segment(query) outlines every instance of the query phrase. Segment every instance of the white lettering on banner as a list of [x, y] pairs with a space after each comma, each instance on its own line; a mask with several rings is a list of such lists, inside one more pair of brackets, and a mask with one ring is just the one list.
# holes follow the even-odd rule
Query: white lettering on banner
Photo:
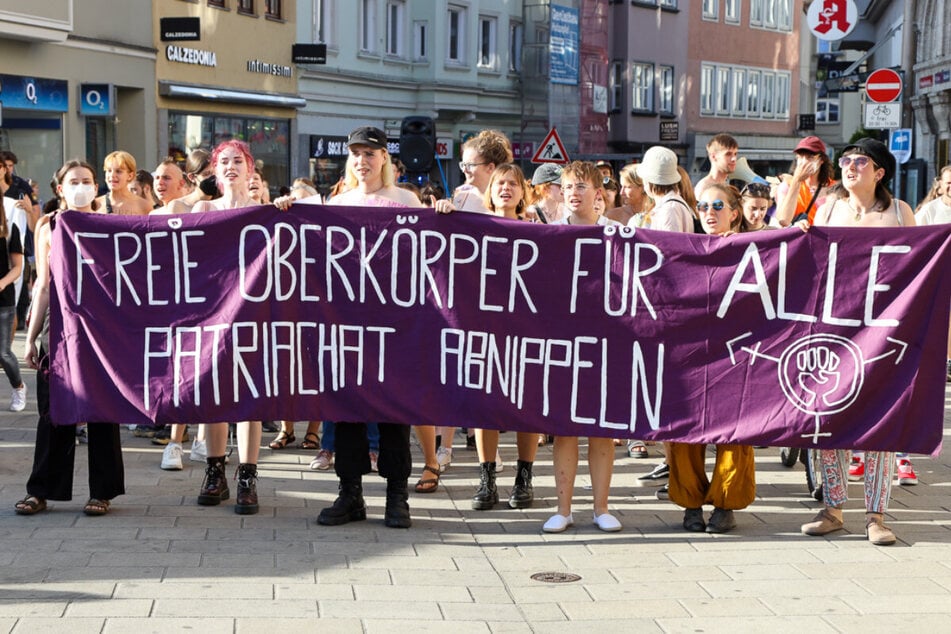
[[[571, 373], [571, 419], [574, 423], [633, 432], [637, 430], [639, 416], [645, 416], [651, 429], [656, 430], [660, 427], [665, 348], [663, 343], [657, 346], [654, 372], [647, 370], [647, 361], [639, 341], [632, 342], [630, 367], [608, 369], [609, 341], [603, 338], [581, 336], [570, 339], [550, 339], [510, 336], [501, 337], [489, 332], [446, 328], [440, 332], [440, 384], [461, 387], [491, 394], [495, 389], [520, 410], [525, 408], [526, 385], [531, 384], [541, 387], [542, 399], [538, 404], [541, 415], [549, 416], [551, 407], [551, 385], [555, 373]], [[629, 376], [630, 403], [624, 403], [627, 420], [613, 421], [608, 419], [609, 389], [609, 376]], [[579, 396], [592, 394], [592, 390], [599, 394], [597, 412], [579, 412]], [[589, 354], [587, 350], [593, 347], [595, 353]]]
[[[366, 376], [366, 359], [375, 358], [378, 369], [374, 380], [379, 383], [385, 382], [386, 337], [397, 331], [390, 327], [283, 321], [269, 322], [243, 322], [212, 324], [195, 327], [147, 327], [144, 333], [144, 406], [150, 408], [150, 381], [166, 377], [165, 369], [170, 365], [174, 376], [173, 404], [181, 405], [183, 384], [196, 407], [201, 404], [203, 389], [210, 390], [214, 405], [221, 405], [223, 387], [229, 387], [235, 404], [243, 398], [277, 397], [282, 395], [317, 394], [345, 389], [349, 378], [359, 386], [374, 378]], [[230, 377], [218, 367], [222, 348], [232, 359]], [[198, 383], [202, 375], [210, 379], [210, 386]], [[248, 358], [259, 358], [259, 365], [251, 366]], [[307, 385], [306, 378], [316, 378], [316, 385]], [[185, 383], [185, 369], [190, 369], [189, 384]]]
[[[874, 299], [876, 294], [890, 289], [890, 285], [877, 283], [881, 256], [885, 254], [906, 254], [912, 252], [909, 245], [877, 246], [872, 248], [867, 267], [854, 269], [868, 271], [868, 275], [862, 319], [834, 315], [836, 292], [836, 273], [838, 265], [838, 242], [830, 243], [826, 270], [825, 290], [821, 317], [787, 312], [786, 307], [787, 273], [788, 267], [787, 260], [788, 248], [785, 242], [780, 244], [778, 269], [777, 300], [774, 305], [757, 243], [750, 243], [735, 271], [717, 311], [717, 317], [723, 319], [738, 293], [751, 293], [759, 296], [762, 303], [764, 316], [769, 320], [776, 319], [814, 323], [818, 320], [822, 323], [850, 327], [870, 326], [881, 327], [896, 327], [901, 323], [895, 319], [879, 319], [874, 309]], [[743, 282], [751, 268], [755, 282]]]
[[208, 51], [172, 45], [166, 47], [166, 57], [170, 61], [213, 67], [217, 66], [216, 57], [216, 53], [212, 51]]
[[[384, 229], [374, 238], [364, 226], [356, 236], [346, 228], [311, 224], [294, 225], [278, 222], [272, 228], [253, 224], [242, 227], [238, 249], [239, 292], [244, 299], [254, 302], [287, 301], [296, 296], [303, 302], [338, 301], [364, 303], [371, 301], [405, 307], [424, 305], [430, 301], [440, 307], [452, 308], [456, 304], [455, 280], [460, 271], [470, 265], [478, 270], [480, 309], [489, 312], [515, 312], [521, 304], [533, 313], [539, 312], [524, 276], [538, 261], [539, 246], [530, 240], [487, 236], [477, 239], [465, 234], [449, 234], [448, 239], [440, 232], [402, 228], [395, 231]], [[324, 279], [326, 296], [322, 298], [307, 289], [307, 280]], [[443, 263], [448, 269], [448, 287], [440, 290], [434, 272]], [[492, 304], [487, 294], [489, 290], [504, 291], [505, 304]], [[498, 269], [489, 267], [489, 257], [506, 266]], [[252, 266], [264, 252], [264, 267]], [[377, 257], [378, 252], [389, 253], [389, 258]]]
[[[583, 269], [581, 264], [583, 247], [587, 245], [603, 248], [604, 252], [604, 264], [603, 277], [600, 281], [603, 286], [603, 309], [606, 315], [620, 316], [629, 310], [630, 316], [636, 316], [638, 307], [638, 298], [642, 299], [646, 310], [655, 321], [657, 317], [656, 312], [640, 280], [659, 270], [664, 260], [662, 252], [654, 245], [643, 243], [633, 244], [634, 256], [633, 271], [631, 267], [631, 243], [627, 241], [616, 242], [611, 240], [591, 239], [576, 239], [571, 281], [571, 294], [569, 310], [574, 315], [577, 311], [578, 294], [582, 279], [591, 276], [590, 271]], [[619, 284], [615, 285], [618, 277], [613, 270], [612, 264], [616, 255], [615, 248], [618, 243], [622, 254], [623, 265]], [[641, 268], [642, 251], [648, 252], [653, 256], [651, 264]], [[611, 298], [615, 295], [620, 296], [620, 305], [616, 309], [611, 307]]]
[[[113, 244], [113, 266], [108, 268], [114, 271], [115, 287], [114, 303], [118, 307], [122, 305], [123, 289], [127, 291], [136, 305], [142, 305], [142, 300], [126, 270], [139, 264], [144, 250], [145, 260], [146, 304], [153, 306], [167, 305], [170, 301], [174, 304], [189, 304], [204, 303], [207, 299], [202, 296], [193, 296], [191, 278], [193, 270], [198, 268], [197, 261], [190, 259], [188, 244], [189, 239], [204, 236], [204, 231], [191, 230], [178, 232], [157, 231], [147, 233], [142, 237], [130, 232], [119, 232], [112, 235], [96, 233], [76, 232], [72, 238], [77, 254], [76, 290], [77, 304], [81, 306], [84, 280], [83, 267], [95, 264], [101, 269], [104, 265], [84, 256], [81, 246], [82, 240], [109, 239]], [[167, 280], [170, 275], [174, 286], [172, 299], [156, 297], [155, 280]], [[171, 270], [155, 264], [155, 254], [160, 250], [171, 250]], [[123, 242], [131, 246], [123, 248]], [[126, 254], [130, 247], [133, 253]]]

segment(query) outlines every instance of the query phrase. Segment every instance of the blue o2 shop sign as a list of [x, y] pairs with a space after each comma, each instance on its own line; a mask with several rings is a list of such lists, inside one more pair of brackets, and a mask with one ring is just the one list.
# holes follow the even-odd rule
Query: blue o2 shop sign
[[111, 116], [115, 115], [115, 106], [116, 102], [114, 85], [108, 84], [80, 84], [79, 114], [83, 116]]
[[68, 109], [68, 88], [67, 81], [61, 80], [0, 74], [0, 101], [5, 109], [17, 109], [35, 111], [56, 112], [65, 113]]

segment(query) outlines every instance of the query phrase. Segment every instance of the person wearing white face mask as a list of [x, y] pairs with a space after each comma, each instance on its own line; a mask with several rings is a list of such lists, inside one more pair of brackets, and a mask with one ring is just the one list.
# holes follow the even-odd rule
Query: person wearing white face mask
[[[27, 496], [15, 504], [15, 513], [22, 515], [32, 515], [47, 509], [47, 500], [70, 500], [72, 496], [73, 472], [75, 456], [75, 425], [53, 425], [50, 418], [50, 391], [47, 377], [49, 341], [48, 330], [50, 295], [50, 268], [51, 236], [58, 212], [42, 217], [36, 226], [36, 277], [29, 329], [27, 333], [24, 359], [30, 367], [36, 369], [38, 421], [33, 467], [27, 485]], [[83, 508], [85, 514], [93, 516], [105, 515], [109, 510], [112, 499], [124, 493], [124, 473], [118, 424], [91, 422], [87, 426], [89, 465], [89, 485], [90, 497]], [[85, 161], [70, 160], [56, 174], [57, 190], [66, 209], [89, 213], [95, 213], [95, 169]]]

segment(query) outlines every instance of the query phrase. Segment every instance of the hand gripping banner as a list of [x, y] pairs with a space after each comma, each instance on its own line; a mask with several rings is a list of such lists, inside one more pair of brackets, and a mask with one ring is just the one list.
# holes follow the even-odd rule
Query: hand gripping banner
[[67, 212], [57, 221], [52, 248], [51, 369], [52, 415], [55, 422], [188, 423], [253, 420], [383, 421], [520, 430], [565, 435], [938, 453], [941, 444], [951, 283], [948, 273], [951, 226], [890, 229], [797, 228], [714, 237], [612, 227], [545, 226], [464, 213], [437, 215], [433, 211], [296, 205], [287, 213], [268, 207], [180, 216], [119, 217]]

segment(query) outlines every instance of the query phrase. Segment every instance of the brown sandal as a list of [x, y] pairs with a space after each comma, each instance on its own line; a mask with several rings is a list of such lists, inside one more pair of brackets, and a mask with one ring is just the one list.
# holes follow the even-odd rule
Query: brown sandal
[[278, 450], [286, 448], [288, 444], [295, 442], [296, 438], [293, 434], [289, 434], [282, 430], [278, 434], [273, 441], [269, 442], [269, 447], [273, 450]]
[[15, 513], [19, 515], [34, 515], [47, 509], [47, 501], [31, 495], [15, 503]]
[[95, 498], [90, 498], [86, 503], [82, 511], [88, 516], [102, 516], [108, 513], [110, 506], [109, 500], [102, 500]]
[[320, 440], [317, 434], [312, 432], [308, 432], [298, 446], [302, 449], [313, 450], [320, 449]]
[[[421, 477], [415, 485], [415, 491], [418, 493], [433, 493], [437, 491], [440, 477], [440, 473], [437, 468], [424, 465], [423, 469], [423, 473]], [[424, 479], [426, 472], [429, 472], [435, 476], [435, 478]]]

